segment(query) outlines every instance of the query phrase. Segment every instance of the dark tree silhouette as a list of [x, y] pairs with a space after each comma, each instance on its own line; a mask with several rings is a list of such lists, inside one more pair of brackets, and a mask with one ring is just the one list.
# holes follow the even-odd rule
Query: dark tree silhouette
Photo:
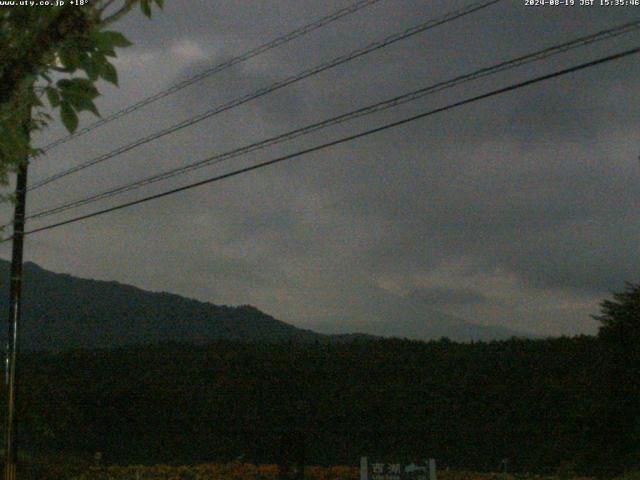
[[613, 294], [613, 300], [606, 300], [601, 303], [601, 314], [593, 317], [601, 323], [599, 334], [601, 338], [615, 340], [624, 343], [631, 343], [635, 344], [640, 338], [640, 284], [627, 283], [626, 288], [623, 292]]
[[640, 439], [640, 400], [640, 350], [637, 346], [640, 342], [640, 284], [627, 283], [624, 291], [613, 294], [613, 299], [604, 301], [600, 304], [601, 314], [593, 317], [601, 323], [599, 334], [601, 351], [597, 369], [598, 373], [594, 380], [596, 385], [600, 386], [601, 393], [594, 400], [595, 409], [589, 424], [592, 435], [592, 456], [589, 460], [605, 468], [601, 473], [620, 474], [627, 468], [637, 468], [639, 464], [637, 446]]

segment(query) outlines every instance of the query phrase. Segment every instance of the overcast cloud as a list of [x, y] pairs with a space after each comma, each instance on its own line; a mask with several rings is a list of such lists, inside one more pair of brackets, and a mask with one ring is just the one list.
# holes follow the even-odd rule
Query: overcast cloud
[[[221, 304], [252, 304], [281, 319], [302, 327], [346, 331], [350, 322], [362, 321], [360, 305], [390, 296], [417, 299], [439, 311], [478, 323], [549, 335], [595, 332], [598, 302], [629, 281], [638, 281], [640, 178], [638, 57], [633, 57], [440, 114], [418, 122], [299, 159], [140, 206], [28, 237], [26, 257], [53, 271], [132, 284], [148, 289], [169, 291]], [[500, 4], [341, 66], [33, 192], [29, 200], [31, 212], [214, 154], [506, 59], [640, 17], [640, 7], [525, 7], [521, 0], [504, 0]], [[165, 12], [150, 21], [135, 13], [120, 25], [134, 44], [117, 59], [122, 88], [101, 85], [100, 110], [106, 114], [351, 2], [347, 1], [277, 0], [169, 0]], [[382, 0], [379, 4], [207, 80], [59, 148], [32, 164], [31, 182], [277, 80], [469, 2], [465, 1]], [[144, 193], [156, 192], [407, 116], [503, 85], [637, 45], [640, 35], [636, 33], [452, 90], [373, 116], [147, 188]], [[63, 131], [57, 124], [38, 140], [42, 143], [58, 137]], [[108, 205], [143, 195], [139, 190], [100, 205]], [[96, 205], [55, 217], [61, 219], [93, 210]]]

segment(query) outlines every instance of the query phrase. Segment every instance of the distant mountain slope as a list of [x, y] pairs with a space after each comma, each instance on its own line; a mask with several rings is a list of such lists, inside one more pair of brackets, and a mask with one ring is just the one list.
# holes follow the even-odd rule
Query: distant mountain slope
[[[52, 273], [28, 261], [25, 265], [25, 287], [23, 295], [23, 319], [21, 334], [23, 348], [31, 350], [62, 350], [70, 348], [105, 348], [135, 344], [158, 344], [164, 342], [180, 342], [205, 343], [213, 340], [276, 341], [315, 341], [346, 342], [371, 339], [380, 336], [427, 340], [447, 337], [454, 341], [491, 340], [525, 335], [498, 327], [481, 326], [429, 309], [400, 297], [384, 295], [374, 298], [353, 299], [354, 318], [337, 319], [323, 329], [325, 334], [299, 328], [276, 319], [252, 306], [227, 307], [198, 301], [173, 294], [151, 292], [120, 283], [82, 279], [65, 274]], [[0, 319], [6, 319], [9, 263], [0, 259]], [[0, 340], [7, 338], [3, 320], [0, 326]]]
[[367, 295], [353, 300], [349, 306], [349, 311], [342, 317], [318, 319], [312, 326], [314, 330], [326, 333], [349, 333], [354, 331], [363, 332], [373, 336], [404, 338], [416, 340], [435, 340], [445, 337], [458, 342], [501, 340], [517, 337], [532, 339], [533, 335], [495, 325], [482, 325], [470, 322], [458, 317], [441, 312], [428, 303], [415, 296], [402, 296], [377, 288], [370, 288]]
[[[251, 306], [230, 307], [213, 305], [172, 294], [150, 292], [119, 283], [81, 279], [68, 275], [49, 272], [32, 263], [25, 263], [25, 287], [23, 297], [23, 325], [21, 331], [24, 348], [55, 350], [71, 348], [102, 348], [140, 343], [149, 344], [172, 341], [204, 343], [211, 340], [228, 339], [254, 341], [310, 340], [323, 339], [323, 335], [297, 328], [274, 318]], [[0, 259], [0, 318], [6, 318], [9, 263]], [[0, 328], [0, 338], [6, 338], [6, 328]]]

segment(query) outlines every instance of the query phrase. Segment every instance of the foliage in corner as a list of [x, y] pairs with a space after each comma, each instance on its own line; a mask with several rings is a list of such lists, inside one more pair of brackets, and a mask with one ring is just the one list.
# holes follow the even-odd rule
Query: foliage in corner
[[[24, 159], [39, 154], [30, 144], [28, 133], [45, 128], [51, 119], [47, 111], [58, 111], [63, 124], [71, 134], [78, 128], [78, 114], [85, 110], [99, 116], [94, 100], [100, 95], [95, 83], [102, 80], [118, 85], [118, 74], [111, 60], [116, 57], [116, 49], [132, 45], [123, 34], [109, 29], [111, 25], [128, 13], [137, 5], [148, 18], [152, 16], [152, 4], [163, 7], [163, 0], [89, 0], [85, 6], [68, 5], [56, 7], [0, 6], [0, 117], [0, 184], [7, 184], [8, 176]], [[45, 98], [50, 108], [45, 107]]]
[[613, 294], [613, 300], [605, 300], [600, 304], [601, 310], [601, 314], [593, 317], [601, 323], [599, 334], [600, 338], [610, 339], [618, 342], [635, 344], [636, 348], [640, 339], [640, 284], [627, 283], [624, 291]]

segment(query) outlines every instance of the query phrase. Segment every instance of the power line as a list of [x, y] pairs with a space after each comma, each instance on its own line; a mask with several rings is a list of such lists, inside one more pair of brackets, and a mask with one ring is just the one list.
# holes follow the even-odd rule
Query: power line
[[124, 146], [118, 148], [110, 152], [78, 165], [48, 177], [32, 185], [28, 190], [34, 190], [52, 182], [95, 165], [165, 136], [195, 124], [236, 107], [317, 74], [348, 62], [397, 42], [478, 11], [501, 1], [502, 0], [484, 0], [450, 12], [439, 18], [430, 20], [370, 44], [366, 46], [294, 75], [251, 93], [216, 107], [198, 115]]
[[376, 3], [381, 0], [361, 0], [290, 32], [282, 36], [205, 70], [178, 83], [145, 98], [91, 124], [73, 133], [58, 139], [42, 147], [40, 152], [44, 153], [58, 146], [92, 131], [106, 124], [123, 117], [146, 106], [181, 90], [206, 78], [212, 76], [237, 64], [243, 62], [280, 46], [340, 19], [357, 12]]
[[553, 46], [463, 75], [352, 111], [348, 113], [305, 126], [270, 138], [225, 152], [188, 165], [168, 170], [152, 176], [95, 194], [88, 197], [27, 215], [27, 219], [34, 219], [46, 217], [143, 187], [161, 181], [259, 150], [335, 125], [417, 100], [431, 94], [445, 90], [470, 81], [475, 80], [537, 61], [580, 47], [616, 37], [623, 34], [638, 30], [640, 26], [640, 19]]
[[[348, 142], [393, 128], [462, 106], [548, 80], [633, 55], [640, 53], [640, 47], [631, 49], [541, 76], [514, 84], [463, 100], [375, 128], [351, 135], [290, 154], [193, 183], [139, 199], [45, 226], [25, 232], [25, 235], [37, 233], [84, 220], [133, 206], [229, 178], [245, 173], [256, 170]], [[1, 240], [5, 242], [12, 238]]]

